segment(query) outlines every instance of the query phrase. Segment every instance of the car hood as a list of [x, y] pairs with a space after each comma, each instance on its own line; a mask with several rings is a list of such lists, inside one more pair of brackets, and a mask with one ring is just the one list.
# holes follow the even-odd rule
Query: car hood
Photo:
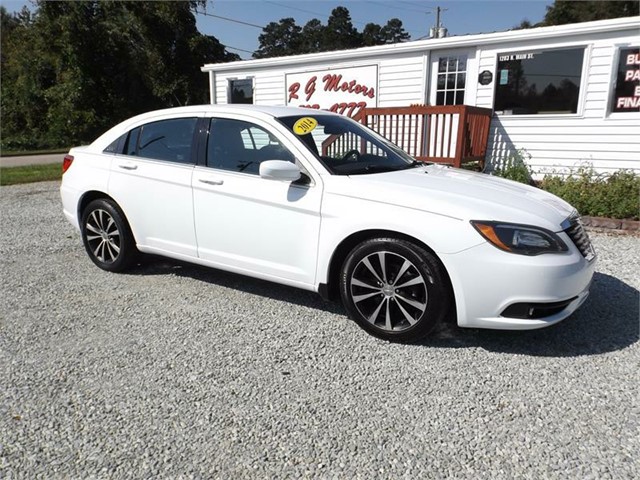
[[560, 224], [574, 212], [574, 208], [562, 199], [540, 189], [497, 177], [438, 165], [430, 165], [402, 171], [344, 177], [333, 177], [326, 187], [326, 193], [362, 198], [367, 200], [417, 209], [462, 220], [489, 220], [534, 225], [554, 231], [561, 230]]

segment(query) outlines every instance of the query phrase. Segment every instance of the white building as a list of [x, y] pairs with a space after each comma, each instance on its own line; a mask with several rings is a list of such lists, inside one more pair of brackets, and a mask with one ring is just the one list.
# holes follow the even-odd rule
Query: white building
[[201, 70], [209, 74], [211, 103], [254, 103], [264, 105], [305, 105], [354, 115], [361, 107], [409, 106], [413, 104], [442, 105], [469, 105], [493, 109], [486, 160], [490, 166], [520, 150], [534, 171], [541, 172], [588, 163], [603, 172], [626, 168], [640, 170], [640, 17], [624, 18], [567, 25], [434, 39], [332, 52], [204, 65]]

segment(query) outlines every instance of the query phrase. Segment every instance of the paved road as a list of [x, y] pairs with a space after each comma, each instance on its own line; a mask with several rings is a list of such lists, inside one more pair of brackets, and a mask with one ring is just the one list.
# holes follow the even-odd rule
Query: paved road
[[38, 165], [58, 163], [62, 164], [63, 159], [65, 155], [64, 153], [60, 153], [56, 154], [36, 155], [31, 155], [7, 157], [0, 157], [0, 167], [9, 167], [29, 165]]
[[0, 212], [0, 478], [84, 479], [155, 478], [268, 479], [274, 478], [363, 479], [622, 479], [637, 478], [640, 467], [640, 344], [638, 338], [640, 271], [640, 238], [592, 234], [599, 258], [590, 298], [575, 315], [554, 327], [532, 332], [503, 332], [444, 328], [418, 345], [393, 345], [369, 336], [348, 319], [340, 306], [323, 302], [318, 295], [245, 277], [151, 257], [126, 274], [111, 274], [95, 268], [85, 253], [79, 236], [62, 216], [57, 181], [1, 187]]

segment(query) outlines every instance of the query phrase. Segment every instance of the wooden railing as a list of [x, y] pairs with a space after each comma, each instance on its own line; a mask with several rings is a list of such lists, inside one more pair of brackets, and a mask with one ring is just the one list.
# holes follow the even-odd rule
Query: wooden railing
[[[371, 128], [390, 140], [418, 160], [451, 164], [458, 168], [464, 163], [478, 161], [483, 168], [492, 113], [491, 109], [462, 105], [456, 106], [422, 106], [375, 108], [367, 108], [362, 110], [353, 118]], [[323, 150], [329, 154], [337, 139], [329, 137], [323, 144]]]

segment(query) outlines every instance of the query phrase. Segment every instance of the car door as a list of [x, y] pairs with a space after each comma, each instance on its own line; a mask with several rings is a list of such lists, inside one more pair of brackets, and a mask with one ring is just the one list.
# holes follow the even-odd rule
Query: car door
[[109, 181], [109, 192], [123, 210], [131, 226], [138, 245], [142, 251], [159, 253], [175, 257], [197, 257], [197, 251], [192, 212], [193, 202], [191, 183], [195, 160], [193, 145], [198, 118], [192, 116], [184, 118], [161, 118], [132, 129], [126, 136], [121, 153], [114, 158]]
[[322, 193], [322, 185], [318, 178], [307, 183], [286, 182], [266, 179], [259, 177], [259, 164], [266, 160], [286, 160], [299, 163], [286, 140], [282, 141], [269, 125], [229, 118], [213, 118], [210, 123], [206, 152], [206, 164], [195, 168], [193, 179], [194, 215], [199, 257], [230, 270], [293, 285], [308, 286], [314, 285], [320, 221], [320, 208]]

